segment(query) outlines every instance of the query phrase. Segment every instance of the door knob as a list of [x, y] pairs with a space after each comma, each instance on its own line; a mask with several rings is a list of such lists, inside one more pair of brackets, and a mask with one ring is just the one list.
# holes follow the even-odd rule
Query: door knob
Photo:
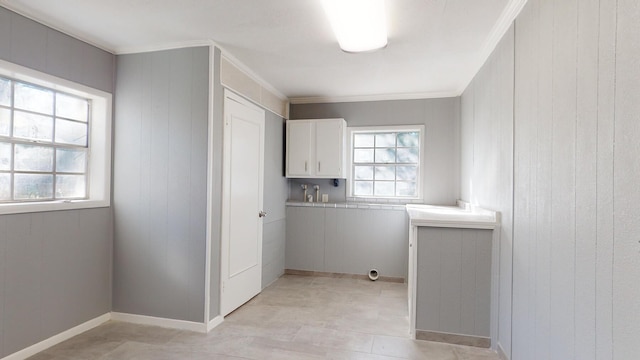
[[262, 217], [266, 217], [267, 213], [263, 211], [260, 211], [259, 213], [259, 217], [262, 218]]

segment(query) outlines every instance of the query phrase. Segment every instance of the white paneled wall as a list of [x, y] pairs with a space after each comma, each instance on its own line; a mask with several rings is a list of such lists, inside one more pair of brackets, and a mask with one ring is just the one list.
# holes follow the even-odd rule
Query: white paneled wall
[[496, 235], [492, 247], [492, 273], [491, 336], [494, 348], [499, 344], [506, 352], [510, 352], [511, 340], [512, 233], [513, 153], [513, 98], [514, 66], [514, 32], [512, 27], [507, 32], [494, 52], [463, 94], [461, 104], [461, 196], [463, 200], [501, 213], [502, 226], [495, 231]]
[[[497, 63], [499, 57], [510, 58], [501, 44], [462, 96], [461, 192], [463, 199], [491, 208], [508, 205], [509, 196], [513, 193], [513, 220], [503, 216], [500, 246], [500, 272], [498, 342], [509, 357], [516, 360], [537, 359], [637, 359], [640, 355], [640, 242], [639, 190], [640, 161], [640, 2], [633, 0], [530, 0], [515, 21], [513, 99], [495, 100], [508, 88], [509, 71]], [[507, 146], [508, 127], [508, 111], [513, 111], [513, 156], [511, 171]], [[501, 181], [509, 171], [513, 173], [513, 188]], [[512, 234], [503, 227], [513, 225]], [[509, 32], [502, 43], [509, 41]]]

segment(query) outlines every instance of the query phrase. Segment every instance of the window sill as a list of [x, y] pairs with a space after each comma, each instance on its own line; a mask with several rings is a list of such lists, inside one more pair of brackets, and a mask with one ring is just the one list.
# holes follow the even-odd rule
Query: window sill
[[73, 200], [71, 201], [52, 201], [40, 202], [18, 203], [12, 203], [0, 204], [0, 215], [18, 214], [25, 213], [32, 213], [71, 210], [84, 209], [108, 207], [110, 206], [110, 200]]

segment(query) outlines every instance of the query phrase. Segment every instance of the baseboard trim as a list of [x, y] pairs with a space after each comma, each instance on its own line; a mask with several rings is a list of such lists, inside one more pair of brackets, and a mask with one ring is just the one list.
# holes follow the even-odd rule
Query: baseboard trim
[[207, 324], [203, 323], [172, 319], [132, 314], [127, 313], [111, 312], [111, 320], [120, 321], [144, 325], [158, 326], [161, 327], [192, 331], [196, 332], [207, 333]]
[[223, 323], [224, 319], [224, 317], [220, 315], [217, 316], [209, 321], [207, 325], [207, 332], [209, 332], [216, 327]]
[[416, 340], [421, 340], [439, 342], [452, 344], [478, 347], [485, 348], [490, 348], [492, 339], [485, 337], [466, 335], [420, 330], [416, 330]]
[[497, 352], [501, 360], [510, 360], [506, 353], [502, 347], [502, 346], [499, 342], [497, 345]]
[[[305, 270], [285, 269], [284, 274], [287, 275], [310, 276], [324, 277], [339, 278], [348, 278], [366, 280], [370, 280], [368, 275], [353, 274], [338, 273], [326, 272], [311, 271]], [[387, 282], [400, 283], [404, 283], [405, 279], [401, 277], [393, 277], [381, 276], [375, 281]]]
[[42, 341], [2, 358], [2, 360], [21, 360], [34, 355], [71, 338], [94, 328], [110, 320], [111, 318], [111, 313], [107, 313], [102, 315], [62, 332]]

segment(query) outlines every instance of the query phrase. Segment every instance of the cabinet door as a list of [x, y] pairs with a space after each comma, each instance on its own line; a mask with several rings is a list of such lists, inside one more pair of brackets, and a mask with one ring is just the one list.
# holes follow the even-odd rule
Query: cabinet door
[[286, 173], [287, 177], [291, 177], [310, 176], [313, 165], [310, 158], [311, 141], [312, 123], [307, 121], [287, 121], [287, 168]]
[[324, 177], [328, 177], [343, 178], [343, 167], [344, 125], [344, 121], [340, 119], [332, 120], [319, 121], [315, 123], [316, 129], [316, 149], [315, 172], [317, 176]]

